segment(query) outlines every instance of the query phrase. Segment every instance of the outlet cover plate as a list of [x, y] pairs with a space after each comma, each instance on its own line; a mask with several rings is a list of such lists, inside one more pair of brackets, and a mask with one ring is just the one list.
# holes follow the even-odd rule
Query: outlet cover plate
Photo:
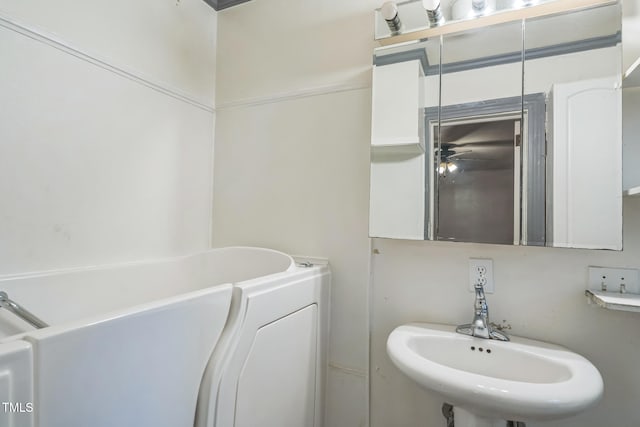
[[639, 275], [639, 270], [631, 268], [616, 268], [606, 267], [588, 266], [589, 276], [589, 289], [601, 291], [606, 289], [606, 292], [620, 292], [620, 284], [624, 282], [627, 293], [632, 293], [636, 294], [640, 293]]
[[485, 293], [494, 293], [495, 290], [493, 277], [493, 264], [492, 259], [469, 258], [469, 289], [471, 292], [475, 292], [474, 286], [477, 280], [484, 280], [484, 289]]

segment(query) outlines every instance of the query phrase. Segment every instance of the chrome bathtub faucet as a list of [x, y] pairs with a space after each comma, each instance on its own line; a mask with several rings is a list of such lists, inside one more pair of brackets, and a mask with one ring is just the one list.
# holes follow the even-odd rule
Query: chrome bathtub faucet
[[483, 285], [477, 282], [474, 286], [475, 291], [474, 316], [472, 323], [460, 325], [456, 328], [456, 332], [463, 334], [486, 339], [494, 339], [504, 341], [510, 341], [507, 335], [494, 329], [489, 322], [488, 307], [485, 296]]

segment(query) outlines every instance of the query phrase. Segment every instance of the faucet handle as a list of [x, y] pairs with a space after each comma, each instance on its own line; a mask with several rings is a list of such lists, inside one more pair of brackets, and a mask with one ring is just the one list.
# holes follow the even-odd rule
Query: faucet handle
[[493, 339], [503, 341], [510, 341], [510, 339], [508, 335], [500, 331], [496, 330], [491, 327], [491, 325], [488, 325], [489, 329], [489, 333], [490, 339]]

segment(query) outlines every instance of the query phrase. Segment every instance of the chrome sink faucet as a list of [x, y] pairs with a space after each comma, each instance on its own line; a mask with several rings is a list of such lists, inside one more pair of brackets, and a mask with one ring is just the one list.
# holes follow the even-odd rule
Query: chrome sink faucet
[[484, 286], [480, 283], [476, 283], [474, 286], [475, 291], [474, 316], [472, 323], [461, 325], [456, 328], [456, 332], [463, 334], [486, 339], [494, 339], [504, 341], [510, 341], [507, 335], [494, 329], [491, 325], [489, 321], [488, 307], [484, 292]]

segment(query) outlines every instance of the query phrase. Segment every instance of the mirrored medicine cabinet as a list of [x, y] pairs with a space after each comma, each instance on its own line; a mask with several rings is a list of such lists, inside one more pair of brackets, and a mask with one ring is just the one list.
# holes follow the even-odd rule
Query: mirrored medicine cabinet
[[622, 202], [621, 3], [611, 2], [604, 5], [491, 25], [378, 48], [374, 50], [370, 199], [370, 237], [620, 250], [622, 246]]

